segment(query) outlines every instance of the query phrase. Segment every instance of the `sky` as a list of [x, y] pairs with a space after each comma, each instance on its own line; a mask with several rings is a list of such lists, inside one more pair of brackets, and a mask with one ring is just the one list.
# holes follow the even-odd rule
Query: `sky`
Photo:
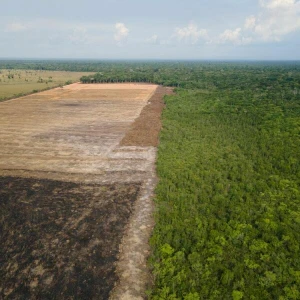
[[96, 59], [162, 59], [205, 60], [209, 59], [224, 60], [300, 60], [300, 0], [154, 0], [150, 1], [136, 0], [38, 0], [0, 0], [0, 58], [33, 58]]

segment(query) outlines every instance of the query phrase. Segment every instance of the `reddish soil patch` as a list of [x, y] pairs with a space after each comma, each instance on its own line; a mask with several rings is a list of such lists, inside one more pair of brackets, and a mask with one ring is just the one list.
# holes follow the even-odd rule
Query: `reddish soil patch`
[[86, 184], [48, 180], [44, 180], [8, 177], [1, 177], [0, 186], [0, 299], [108, 299], [109, 293], [118, 279], [115, 273], [115, 265], [122, 236], [140, 189], [140, 184], [112, 184], [108, 185]]
[[141, 146], [145, 147], [150, 146], [157, 147], [159, 142], [159, 134], [161, 127], [161, 114], [164, 107], [164, 103], [163, 99], [164, 95], [168, 95], [173, 93], [173, 89], [160, 86], [159, 85], [155, 92], [152, 96], [148, 101], [148, 105], [144, 107], [140, 115], [131, 126], [130, 130], [126, 134], [119, 145], [124, 146]]

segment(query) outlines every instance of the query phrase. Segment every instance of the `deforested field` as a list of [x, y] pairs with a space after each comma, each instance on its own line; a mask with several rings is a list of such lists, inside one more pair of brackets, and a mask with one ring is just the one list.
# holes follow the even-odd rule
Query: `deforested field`
[[[140, 232], [143, 239], [148, 238], [151, 230], [151, 203], [147, 205], [147, 200], [151, 194], [155, 182], [154, 165], [156, 152], [155, 137], [152, 144], [144, 144], [139, 137], [149, 133], [145, 129], [153, 120], [158, 121], [162, 106], [162, 96], [167, 90], [155, 85], [121, 84], [97, 84], [93, 85], [73, 84], [67, 86], [0, 103], [0, 199], [0, 279], [0, 298], [15, 299], [107, 299], [114, 286], [116, 297], [120, 293], [134, 294], [136, 286], [131, 286], [130, 268], [139, 276], [137, 283], [143, 288], [147, 281], [147, 270], [144, 264], [149, 251], [146, 241], [139, 241]], [[136, 252], [141, 251], [136, 262], [125, 263], [128, 275], [123, 276], [122, 258], [126, 262], [126, 251], [120, 256], [120, 248], [130, 250], [130, 246], [136, 247]], [[144, 115], [152, 107], [160, 107], [155, 114]], [[141, 196], [146, 206], [139, 210]], [[157, 138], [160, 127], [150, 134]], [[136, 242], [127, 242], [126, 237], [130, 239], [132, 233]], [[135, 121], [141, 123], [141, 132], [138, 131]], [[137, 215], [143, 219], [136, 220]]]

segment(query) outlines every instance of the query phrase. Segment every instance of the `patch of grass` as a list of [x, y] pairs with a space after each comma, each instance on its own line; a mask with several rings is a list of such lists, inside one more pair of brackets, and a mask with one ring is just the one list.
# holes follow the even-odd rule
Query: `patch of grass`
[[1, 69], [0, 72], [0, 101], [12, 98], [17, 97], [23, 96], [31, 93], [48, 89], [79, 81], [80, 77], [90, 73], [82, 72], [74, 72], [56, 71], [34, 70], [5, 70]]

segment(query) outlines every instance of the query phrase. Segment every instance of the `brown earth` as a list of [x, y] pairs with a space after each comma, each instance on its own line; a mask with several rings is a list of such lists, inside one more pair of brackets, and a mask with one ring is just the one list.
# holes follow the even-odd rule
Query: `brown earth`
[[160, 124], [159, 117], [163, 106], [162, 93], [170, 91], [153, 85], [131, 84], [96, 84], [90, 85], [74, 84], [68, 86], [0, 103], [0, 243], [0, 299], [106, 299], [115, 285], [112, 299], [140, 299], [144, 297], [146, 286], [149, 281], [149, 273], [146, 262], [149, 251], [148, 239], [153, 227], [153, 204], [151, 200], [156, 181], [154, 164]]
[[164, 95], [169, 95], [173, 93], [173, 89], [171, 88], [159, 86], [156, 91], [149, 100], [147, 105], [143, 109], [140, 115], [131, 126], [129, 130], [125, 136], [122, 140], [120, 144], [124, 146], [143, 146], [145, 147], [150, 146], [157, 147], [159, 142], [159, 134], [161, 127], [161, 118], [160, 120], [161, 113], [165, 105], [163, 99]]
[[144, 148], [138, 151], [129, 148], [119, 147], [120, 142], [149, 99], [158, 87], [154, 85], [124, 84], [73, 84], [63, 88], [59, 88], [0, 103], [0, 175], [33, 176], [38, 172], [42, 178], [49, 178], [58, 180], [69, 181], [72, 173], [72, 181], [86, 181], [89, 177], [90, 181], [109, 183], [121, 181], [130, 181], [143, 177], [150, 163], [147, 158], [152, 150]]

